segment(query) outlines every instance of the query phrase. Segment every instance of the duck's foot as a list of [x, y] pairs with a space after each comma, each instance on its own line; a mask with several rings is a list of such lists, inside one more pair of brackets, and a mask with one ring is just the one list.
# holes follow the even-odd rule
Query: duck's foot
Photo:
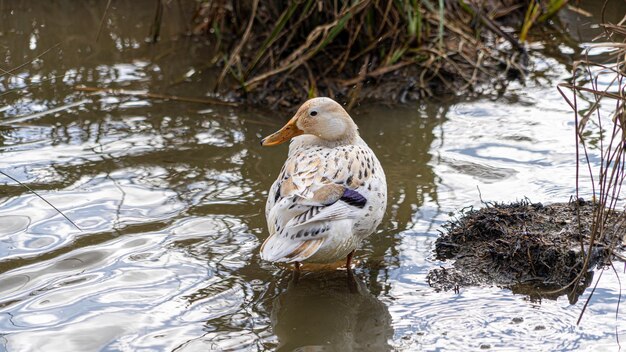
[[353, 294], [358, 293], [358, 287], [355, 276], [351, 268], [347, 268], [347, 284], [349, 291], [349, 292]]
[[346, 260], [347, 282], [349, 290], [352, 293], [358, 293], [358, 289], [355, 277], [352, 268], [352, 263], [351, 263], [355, 250], [352, 250], [348, 255]]
[[301, 265], [298, 261], [294, 262], [294, 268], [292, 278], [292, 282], [295, 284], [297, 284], [300, 276], [300, 269]]

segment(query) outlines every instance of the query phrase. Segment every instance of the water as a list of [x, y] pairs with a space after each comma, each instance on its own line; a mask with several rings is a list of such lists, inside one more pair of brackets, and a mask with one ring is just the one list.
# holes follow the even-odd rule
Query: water
[[[480, 200], [511, 201], [527, 197], [536, 202], [567, 201], [574, 192], [575, 161], [572, 114], [553, 86], [568, 76], [568, 61], [595, 33], [570, 31], [582, 44], [556, 46], [545, 40], [545, 53], [532, 58], [536, 73], [526, 84], [512, 83], [503, 97], [446, 103], [434, 101], [399, 107], [363, 103], [352, 112], [362, 134], [380, 158], [388, 176], [390, 204], [383, 224], [357, 254], [357, 293], [350, 293], [343, 272], [305, 274], [295, 286], [290, 272], [259, 259], [259, 246], [267, 236], [263, 209], [268, 190], [286, 156], [286, 147], [262, 148], [258, 139], [278, 129], [290, 116], [287, 112], [77, 92], [75, 85], [111, 87], [197, 97], [209, 91], [218, 73], [206, 68], [212, 52], [201, 39], [176, 35], [185, 29], [189, 15], [172, 2], [166, 8], [162, 40], [157, 44], [146, 43], [153, 11], [151, 4], [115, 1], [99, 39], [94, 41], [106, 2], [25, 2], [0, 2], [0, 47], [5, 54], [0, 66], [3, 70], [18, 69], [0, 77], [0, 170], [26, 183], [76, 222], [82, 231], [77, 230], [51, 207], [8, 178], [0, 178], [0, 351], [102, 351], [292, 350], [309, 345], [309, 350], [362, 351], [403, 350], [618, 350], [618, 339], [626, 337], [623, 307], [616, 318], [621, 281], [626, 280], [620, 264], [604, 273], [580, 326], [575, 324], [590, 289], [572, 306], [566, 297], [538, 300], [497, 287], [463, 288], [458, 292], [436, 292], [426, 284], [426, 273], [441, 263], [433, 259], [433, 247], [441, 225], [451, 213], [467, 206], [480, 206]], [[562, 19], [575, 22], [572, 13]]]

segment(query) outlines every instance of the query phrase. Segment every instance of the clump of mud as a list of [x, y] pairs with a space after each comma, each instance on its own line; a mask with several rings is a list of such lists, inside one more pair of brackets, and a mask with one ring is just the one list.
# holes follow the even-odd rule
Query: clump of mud
[[[466, 211], [460, 218], [445, 225], [443, 234], [436, 242], [436, 257], [440, 260], [454, 260], [452, 266], [433, 269], [428, 275], [428, 282], [432, 287], [443, 290], [456, 289], [461, 286], [484, 285], [498, 285], [524, 291], [523, 285], [531, 284], [554, 288], [565, 286], [574, 280], [583, 268], [584, 262], [583, 250], [588, 250], [588, 245], [585, 241], [590, 233], [592, 224], [594, 204], [580, 199], [575, 202], [546, 205], [525, 201], [509, 204], [489, 204], [483, 209]], [[589, 268], [599, 264], [608, 256], [606, 243], [599, 243], [593, 247]], [[581, 282], [582, 286], [589, 283], [589, 274]]]

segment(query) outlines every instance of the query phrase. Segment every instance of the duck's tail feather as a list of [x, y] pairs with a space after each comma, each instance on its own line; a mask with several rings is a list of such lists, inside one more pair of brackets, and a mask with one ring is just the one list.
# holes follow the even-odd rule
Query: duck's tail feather
[[272, 235], [264, 242], [261, 248], [261, 258], [267, 261], [291, 263], [296, 261], [300, 262], [309, 258], [317, 252], [323, 244], [325, 239], [321, 238], [309, 240], [295, 241], [282, 239], [282, 241], [278, 241], [275, 235]]

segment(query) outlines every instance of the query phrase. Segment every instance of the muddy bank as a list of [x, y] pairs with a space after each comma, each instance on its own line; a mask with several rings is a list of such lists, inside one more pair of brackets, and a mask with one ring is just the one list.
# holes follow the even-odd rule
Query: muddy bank
[[[542, 296], [541, 291], [548, 292], [567, 285], [575, 279], [584, 268], [584, 257], [582, 253], [588, 250], [588, 242], [592, 224], [594, 205], [581, 199], [570, 203], [559, 203], [547, 205], [525, 201], [509, 204], [489, 204], [484, 209], [465, 211], [459, 219], [449, 222], [444, 228], [444, 233], [436, 242], [435, 250], [437, 259], [449, 261], [450, 265], [431, 270], [428, 275], [428, 282], [432, 287], [444, 290], [457, 289], [462, 286], [493, 285], [508, 287], [523, 293]], [[593, 246], [587, 271], [603, 263], [610, 257], [609, 243], [598, 242]], [[574, 291], [589, 284], [591, 276], [586, 273]]]
[[202, 2], [197, 12], [194, 32], [207, 38], [216, 46], [216, 54], [211, 60], [222, 70], [216, 80], [215, 92], [224, 97], [267, 106], [294, 106], [311, 96], [329, 96], [350, 105], [361, 99], [367, 98], [395, 102], [402, 102], [445, 93], [458, 95], [477, 93], [485, 89], [501, 89], [512, 79], [525, 76], [527, 56], [525, 41], [529, 28], [544, 26], [565, 3], [556, 7], [518, 0], [494, 1], [447, 1], [443, 2], [383, 1], [346, 1], [324, 2], [303, 1], [283, 2], [275, 1], [257, 2], [231, 0]]

